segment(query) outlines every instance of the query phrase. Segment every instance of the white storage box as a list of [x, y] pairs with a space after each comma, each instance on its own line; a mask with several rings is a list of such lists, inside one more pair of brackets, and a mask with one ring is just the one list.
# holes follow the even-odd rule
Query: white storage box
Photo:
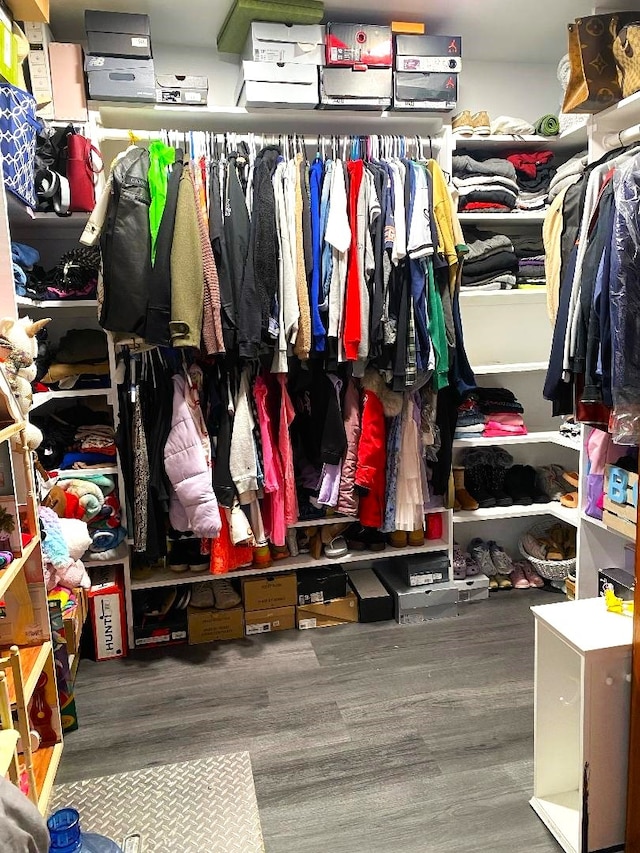
[[458, 590], [453, 582], [424, 586], [409, 587], [398, 575], [391, 560], [388, 566], [375, 567], [375, 570], [381, 580], [394, 597], [396, 621], [400, 624], [416, 624], [434, 619], [458, 615]]
[[489, 598], [489, 578], [483, 574], [466, 578], [462, 580], [454, 580], [453, 582], [458, 590], [458, 599], [459, 603], [466, 603], [475, 601], [484, 600]]
[[289, 25], [281, 23], [255, 22], [251, 25], [244, 52], [244, 59], [258, 62], [324, 65], [324, 27], [319, 25]]
[[318, 105], [318, 66], [286, 63], [282, 64], [248, 61], [242, 62], [242, 74], [241, 83], [235, 102], [240, 106], [253, 107], [266, 107], [277, 106], [281, 107], [314, 108]]

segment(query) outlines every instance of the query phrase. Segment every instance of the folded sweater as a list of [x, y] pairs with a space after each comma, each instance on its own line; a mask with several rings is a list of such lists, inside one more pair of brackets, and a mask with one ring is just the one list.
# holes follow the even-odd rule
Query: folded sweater
[[452, 161], [453, 175], [457, 177], [464, 177], [470, 175], [487, 175], [492, 176], [499, 175], [512, 180], [516, 180], [516, 170], [512, 163], [503, 158], [489, 158], [485, 160], [479, 160], [474, 158], [469, 155], [454, 155]]

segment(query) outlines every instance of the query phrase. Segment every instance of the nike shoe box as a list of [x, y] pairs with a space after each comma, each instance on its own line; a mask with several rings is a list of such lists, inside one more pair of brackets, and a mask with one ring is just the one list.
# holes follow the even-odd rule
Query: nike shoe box
[[153, 60], [132, 58], [88, 55], [84, 58], [90, 99], [100, 101], [117, 101], [151, 103], [156, 101], [156, 80]]
[[391, 27], [365, 24], [337, 23], [331, 22], [326, 25], [326, 65], [347, 67], [360, 66], [382, 68], [390, 68], [392, 64], [392, 36]]
[[156, 76], [156, 102], [160, 104], [178, 104], [196, 106], [206, 106], [208, 98], [208, 78], [204, 76], [184, 75], [172, 75], [166, 74]]
[[458, 75], [454, 73], [396, 72], [394, 74], [394, 109], [416, 110], [449, 111], [456, 109], [458, 93]]
[[320, 103], [322, 107], [327, 107], [351, 109], [385, 109], [391, 106], [392, 94], [392, 70], [388, 68], [368, 68], [364, 70], [357, 70], [349, 68], [333, 68], [325, 67], [320, 69]]
[[89, 54], [99, 56], [126, 57], [131, 58], [148, 59], [152, 58], [149, 17], [143, 14], [135, 14], [116, 12], [85, 10], [85, 26]]
[[255, 22], [251, 25], [244, 53], [244, 59], [257, 62], [305, 64], [306, 65], [324, 65], [325, 60], [324, 27], [320, 25], [288, 25], [283, 23]]
[[447, 552], [433, 552], [422, 555], [415, 555], [404, 557], [399, 557], [395, 562], [398, 572], [408, 586], [421, 586], [445, 582], [449, 580], [449, 558]]
[[397, 35], [395, 39], [395, 70], [400, 71], [425, 72], [454, 72], [459, 73], [462, 69], [462, 49], [461, 36]]
[[382, 582], [392, 595], [394, 599], [394, 614], [396, 621], [400, 624], [416, 624], [429, 621], [433, 619], [449, 617], [458, 615], [458, 590], [453, 582], [412, 587], [406, 584], [393, 565], [393, 560], [389, 564], [376, 567], [376, 573]]
[[334, 599], [342, 598], [347, 595], [347, 576], [342, 567], [338, 565], [306, 569], [298, 573], [297, 590], [297, 602], [298, 606], [309, 604], [325, 603]]
[[282, 64], [244, 60], [236, 97], [236, 105], [251, 107], [314, 108], [318, 106], [318, 67], [314, 65], [287, 63]]

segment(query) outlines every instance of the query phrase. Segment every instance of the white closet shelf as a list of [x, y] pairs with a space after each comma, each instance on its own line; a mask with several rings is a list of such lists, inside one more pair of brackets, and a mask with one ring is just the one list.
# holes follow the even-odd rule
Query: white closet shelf
[[625, 539], [631, 542], [635, 542], [635, 537], [631, 537], [622, 532], [609, 527], [604, 521], [590, 516], [583, 511], [580, 516], [581, 520], [586, 522], [607, 532], [612, 535]]
[[531, 432], [526, 435], [514, 436], [492, 437], [481, 437], [454, 439], [454, 448], [459, 448], [472, 446], [497, 445], [518, 445], [548, 443], [566, 447], [579, 452], [581, 448], [579, 443], [563, 435], [556, 431], [541, 431], [537, 432]]
[[465, 137], [453, 135], [453, 139], [456, 150], [486, 150], [497, 151], [506, 150], [510, 152], [518, 150], [538, 150], [571, 151], [582, 147], [586, 148], [588, 139], [586, 124], [550, 138], [538, 135], [498, 135]]
[[501, 290], [484, 290], [471, 287], [461, 287], [459, 292], [462, 299], [471, 299], [475, 298], [488, 299], [495, 299], [503, 302], [507, 302], [514, 298], [519, 302], [524, 300], [534, 302], [538, 301], [546, 303], [547, 295], [546, 285], [541, 285], [534, 288], [516, 288]]
[[636, 123], [640, 123], [640, 90], [632, 95], [620, 101], [616, 104], [598, 113], [593, 116], [598, 131], [608, 131], [615, 132], [623, 130]]
[[194, 572], [177, 573], [167, 569], [158, 572], [148, 579], [140, 580], [132, 579], [131, 588], [135, 590], [221, 579], [230, 579], [242, 577], [277, 573], [329, 565], [340, 565], [386, 559], [402, 556], [415, 555], [438, 551], [448, 551], [448, 543], [444, 540], [426, 540], [424, 545], [395, 548], [388, 545], [384, 551], [377, 552], [367, 551], [350, 553], [338, 559], [329, 559], [323, 556], [317, 560], [305, 554], [276, 561], [269, 567], [239, 569], [224, 575], [213, 575], [208, 572]]
[[451, 114], [429, 112], [332, 109], [252, 109], [230, 106], [209, 106], [205, 107], [145, 105], [128, 103], [89, 101], [89, 109], [100, 114], [101, 134], [106, 138], [110, 137], [107, 128], [134, 128], [149, 132], [169, 127], [178, 131], [205, 130], [215, 132], [302, 133], [317, 134], [324, 131], [341, 135], [354, 133], [399, 134], [428, 136], [438, 134]]
[[24, 308], [29, 308], [30, 310], [55, 311], [72, 311], [76, 315], [86, 314], [95, 315], [97, 311], [97, 300], [46, 300], [40, 301], [31, 299], [27, 297], [16, 296], [16, 303], [19, 309]]
[[498, 363], [472, 366], [473, 373], [477, 375], [499, 375], [507, 373], [518, 373], [546, 371], [548, 367], [548, 362], [524, 362], [522, 363]]
[[84, 555], [83, 557], [83, 561], [86, 568], [90, 569], [94, 567], [104, 566], [119, 565], [129, 560], [129, 548], [120, 544], [116, 550], [116, 555], [108, 559], [91, 559]]
[[46, 224], [50, 226], [68, 228], [82, 228], [87, 221], [89, 214], [84, 212], [72, 213], [67, 216], [58, 216], [53, 212], [46, 212], [34, 211], [12, 194], [7, 191], [6, 196], [9, 220], [14, 224], [32, 223], [36, 225]]
[[81, 478], [88, 475], [111, 476], [119, 475], [117, 466], [105, 466], [105, 467], [70, 469], [57, 469], [59, 474], [69, 475], [73, 475]]
[[546, 210], [541, 211], [527, 211], [504, 213], [468, 213], [462, 212], [458, 213], [458, 218], [461, 223], [478, 224], [482, 223], [487, 224], [501, 225], [526, 224], [542, 224], [545, 218]]
[[573, 526], [578, 526], [579, 516], [577, 510], [564, 507], [558, 502], [553, 501], [546, 504], [535, 504], [527, 506], [515, 505], [508, 507], [498, 507], [468, 511], [461, 510], [453, 513], [453, 524], [460, 523], [499, 520], [520, 517], [551, 515]]
[[40, 392], [33, 394], [33, 402], [31, 412], [43, 405], [55, 400], [59, 400], [72, 399], [93, 396], [105, 396], [110, 398], [113, 390], [110, 386], [106, 388], [86, 389], [74, 389], [66, 391], [56, 391]]

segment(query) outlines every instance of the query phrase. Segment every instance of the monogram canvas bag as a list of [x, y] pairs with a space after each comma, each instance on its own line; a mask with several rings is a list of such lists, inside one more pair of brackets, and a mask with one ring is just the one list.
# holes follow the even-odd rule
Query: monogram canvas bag
[[614, 37], [612, 48], [617, 70], [618, 81], [621, 89], [622, 97], [626, 98], [640, 90], [640, 14], [638, 20], [620, 28], [619, 16], [614, 16], [611, 22], [611, 32]]

